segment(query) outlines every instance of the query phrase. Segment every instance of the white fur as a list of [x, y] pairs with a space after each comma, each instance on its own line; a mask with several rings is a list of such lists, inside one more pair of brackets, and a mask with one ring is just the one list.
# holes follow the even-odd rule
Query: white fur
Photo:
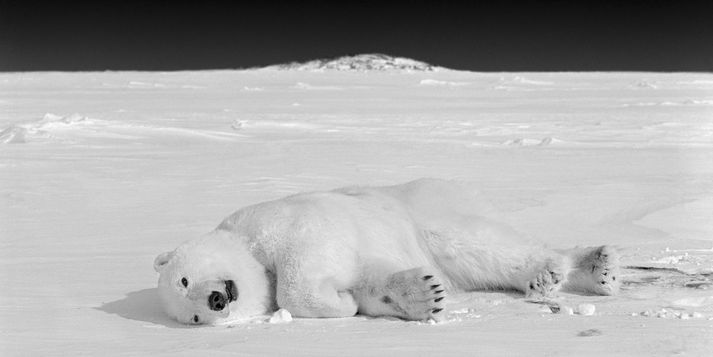
[[[529, 294], [539, 292], [545, 295], [562, 285], [568, 275], [577, 280], [568, 282], [570, 287], [605, 294], [615, 292], [618, 282], [599, 282], [591, 264], [598, 264], [597, 272], [614, 277], [616, 266], [613, 257], [596, 260], [589, 256], [602, 249], [594, 248], [557, 253], [527, 241], [508, 227], [481, 217], [486, 208], [476, 193], [452, 182], [423, 179], [401, 185], [386, 187], [351, 187], [332, 191], [300, 194], [243, 208], [227, 218], [211, 234], [185, 243], [172, 252], [158, 255], [154, 266], [160, 274], [159, 291], [167, 313], [182, 322], [192, 323], [193, 316], [200, 315], [200, 323], [212, 323], [264, 314], [278, 307], [285, 308], [298, 317], [326, 317], [351, 316], [358, 312], [370, 315], [392, 315], [410, 319], [420, 319], [433, 315], [432, 310], [422, 316], [413, 309], [433, 309], [441, 306], [406, 300], [385, 304], [382, 300], [399, 289], [423, 290], [418, 285], [432, 275], [449, 291], [484, 289], [517, 289]], [[209, 311], [206, 302], [214, 281], [234, 279], [239, 292], [238, 300], [229, 305], [229, 313]], [[186, 276], [192, 285], [185, 289], [180, 282]], [[425, 268], [426, 274], [412, 268]], [[601, 291], [600, 283], [610, 290]]]
[[[155, 260], [154, 267], [160, 274], [158, 285], [160, 298], [167, 313], [180, 322], [192, 324], [194, 316], [199, 315], [199, 323], [215, 323], [228, 320], [246, 319], [254, 316], [256, 312], [267, 311], [273, 308], [274, 297], [270, 285], [269, 273], [251, 256], [241, 240], [235, 239], [226, 231], [215, 231], [205, 236], [186, 242], [174, 251], [161, 254]], [[223, 279], [233, 279], [239, 288], [238, 294], [239, 304], [233, 303], [229, 305], [229, 311], [219, 312], [211, 311], [206, 303], [211, 291], [223, 289], [218, 281]], [[186, 278], [189, 283], [186, 289], [181, 283], [182, 278]]]

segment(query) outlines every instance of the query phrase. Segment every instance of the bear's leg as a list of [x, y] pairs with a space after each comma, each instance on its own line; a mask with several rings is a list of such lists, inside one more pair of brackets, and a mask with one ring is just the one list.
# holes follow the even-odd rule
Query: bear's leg
[[551, 256], [545, 257], [529, 258], [524, 266], [519, 268], [519, 273], [515, 273], [515, 288], [524, 292], [527, 297], [551, 297], [560, 289], [568, 274], [568, 266], [565, 257], [553, 253]]
[[329, 317], [347, 317], [354, 316], [357, 312], [357, 304], [351, 292], [338, 290], [327, 283], [317, 284], [311, 284], [307, 282], [303, 282], [299, 287], [291, 287], [281, 286], [278, 281], [277, 292], [277, 302], [279, 307], [286, 309], [293, 315], [297, 317], [322, 318]]
[[355, 289], [355, 295], [359, 304], [359, 312], [364, 315], [375, 316], [393, 316], [409, 320], [426, 320], [430, 319], [439, 320], [445, 305], [445, 289], [436, 275], [425, 268], [415, 268], [396, 272], [383, 278], [372, 274], [370, 278], [365, 279], [361, 286]]
[[618, 292], [621, 282], [619, 278], [619, 257], [617, 252], [612, 246], [601, 246], [599, 247], [577, 248], [566, 251], [572, 262], [573, 269], [569, 274], [564, 288], [568, 290], [586, 292], [601, 295], [613, 295]]
[[302, 261], [298, 263], [289, 261], [277, 268], [277, 281], [275, 295], [277, 306], [288, 310], [293, 315], [299, 317], [345, 317], [357, 315], [357, 304], [349, 289], [351, 287], [348, 281], [348, 277], [340, 276], [334, 271], [323, 268], [319, 262], [315, 265], [313, 261]]

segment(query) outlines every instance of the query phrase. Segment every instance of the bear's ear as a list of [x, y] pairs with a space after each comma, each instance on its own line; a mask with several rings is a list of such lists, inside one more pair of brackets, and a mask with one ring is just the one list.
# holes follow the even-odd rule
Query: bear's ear
[[155, 258], [154, 263], [154, 267], [155, 271], [160, 273], [167, 263], [172, 259], [174, 255], [174, 251], [169, 251], [171, 252], [166, 252], [162, 253]]

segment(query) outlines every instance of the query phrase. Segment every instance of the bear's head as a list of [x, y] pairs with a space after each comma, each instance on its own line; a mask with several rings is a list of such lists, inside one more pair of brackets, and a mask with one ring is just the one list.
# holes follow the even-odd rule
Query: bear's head
[[249, 252], [240, 239], [225, 231], [216, 231], [205, 236], [186, 242], [173, 251], [163, 253], [157, 256], [154, 262], [154, 268], [160, 275], [158, 283], [158, 291], [163, 306], [168, 315], [180, 322], [188, 324], [213, 324], [248, 318], [267, 313], [274, 306], [274, 295], [268, 272]]

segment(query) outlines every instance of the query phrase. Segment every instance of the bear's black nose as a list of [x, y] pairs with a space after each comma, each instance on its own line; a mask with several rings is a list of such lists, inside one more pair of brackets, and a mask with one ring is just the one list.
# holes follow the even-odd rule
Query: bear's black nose
[[225, 296], [221, 293], [217, 291], [213, 291], [208, 298], [208, 304], [210, 309], [215, 311], [219, 311], [223, 310], [226, 306], [227, 300]]

